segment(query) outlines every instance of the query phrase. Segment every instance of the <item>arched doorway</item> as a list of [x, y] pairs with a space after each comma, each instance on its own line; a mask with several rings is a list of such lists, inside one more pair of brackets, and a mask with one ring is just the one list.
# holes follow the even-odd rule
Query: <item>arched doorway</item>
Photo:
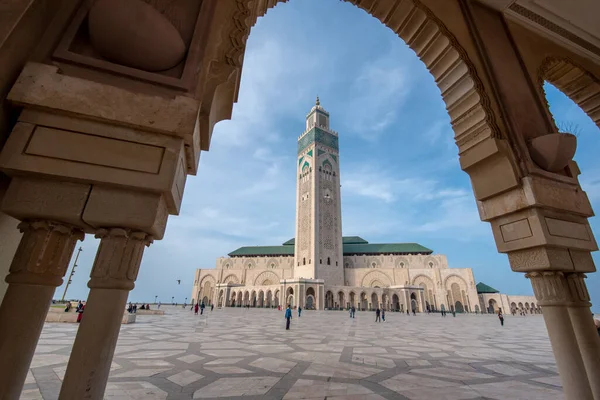
[[498, 307], [497, 303], [495, 299], [489, 299], [488, 304], [488, 313], [493, 313], [491, 314], [497, 313], [498, 309]]
[[399, 297], [398, 295], [394, 293], [392, 296], [392, 309], [398, 311], [400, 310], [400, 306]]
[[257, 307], [263, 308], [264, 306], [264, 294], [263, 290], [261, 290], [258, 292]]
[[465, 310], [464, 309], [463, 305], [460, 301], [456, 301], [455, 304], [455, 309], [456, 313], [464, 313]]
[[354, 292], [350, 292], [349, 296], [350, 300], [350, 307], [355, 307], [355, 309], [357, 305], [356, 302], [356, 296]]
[[368, 303], [367, 296], [365, 292], [361, 292], [360, 297], [360, 307], [363, 311], [368, 309]]
[[345, 296], [344, 292], [340, 291], [338, 293], [338, 304], [337, 308], [344, 309], [342, 308], [346, 308], [345, 297]]
[[252, 307], [256, 307], [257, 305], [257, 296], [256, 291], [253, 290], [251, 293], [250, 300], [250, 306]]
[[296, 307], [295, 306], [294, 296], [294, 292], [293, 288], [289, 287], [286, 291], [286, 299], [287, 305], [288, 305], [292, 308]]
[[274, 304], [273, 304], [275, 308], [278, 308], [280, 304], [279, 298], [280, 294], [279, 290], [276, 290], [274, 296]]
[[411, 312], [420, 312], [419, 309], [417, 297], [415, 293], [413, 291], [410, 296]]
[[331, 291], [327, 291], [325, 295], [325, 308], [328, 309], [333, 309], [334, 305], [334, 297], [332, 292]]
[[314, 303], [315, 304], [313, 295], [307, 295], [306, 298], [306, 304], [305, 308], [309, 310], [311, 310], [315, 309]]
[[479, 313], [480, 311], [478, 304], [477, 306], [476, 304], [474, 308], [475, 312], [475, 313]]
[[204, 296], [202, 300], [202, 302], [206, 305], [210, 305], [210, 301], [208, 297], [206, 296]]
[[[316, 296], [315, 291], [313, 287], [308, 287], [305, 294], [306, 296], [306, 301], [305, 308], [310, 309], [316, 309]], [[308, 300], [310, 296], [311, 301], [309, 307]]]
[[379, 302], [377, 294], [374, 291], [371, 296], [371, 300], [370, 307], [371, 310], [375, 310], [375, 309], [379, 308]]
[[267, 308], [271, 308], [272, 306], [272, 291], [270, 290], [267, 291], [266, 300], [266, 306]]

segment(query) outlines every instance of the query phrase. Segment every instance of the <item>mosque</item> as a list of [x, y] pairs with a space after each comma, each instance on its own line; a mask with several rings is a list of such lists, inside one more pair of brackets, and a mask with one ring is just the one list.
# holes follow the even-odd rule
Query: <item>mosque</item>
[[417, 243], [371, 243], [359, 236], [342, 236], [342, 230], [338, 133], [330, 129], [330, 114], [320, 105], [319, 98], [307, 115], [305, 131], [298, 137], [297, 159], [296, 222], [295, 237], [277, 246], [244, 246], [216, 260], [216, 269], [197, 269], [191, 299], [220, 307], [276, 307], [280, 305], [300, 306], [305, 309], [344, 309], [353, 306], [361, 310], [380, 308], [396, 311], [416, 311], [497, 312], [500, 308], [505, 312], [519, 308], [528, 314], [540, 311], [533, 296], [507, 296], [482, 283], [477, 285], [471, 268], [449, 268], [447, 258]]

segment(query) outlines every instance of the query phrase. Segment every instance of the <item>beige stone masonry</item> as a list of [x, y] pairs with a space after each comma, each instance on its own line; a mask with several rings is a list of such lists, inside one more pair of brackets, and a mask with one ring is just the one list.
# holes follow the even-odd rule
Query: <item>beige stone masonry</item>
[[110, 228], [116, 226], [146, 232], [156, 239], [162, 239], [165, 231], [168, 217], [168, 212], [166, 204], [162, 195], [154, 193], [129, 191], [125, 189], [99, 186], [93, 186], [82, 218], [86, 223], [95, 228]]
[[165, 197], [171, 214], [178, 214], [182, 200], [187, 172], [187, 167], [183, 139], [144, 131], [42, 112], [26, 110], [22, 114], [0, 156], [0, 168], [10, 175], [29, 173], [42, 177], [50, 177], [94, 184], [100, 183], [162, 193]]
[[55, 181], [23, 176], [16, 176], [12, 180], [3, 199], [2, 206], [3, 212], [19, 220], [38, 219], [54, 221], [61, 221], [66, 224], [77, 226], [88, 232], [91, 228], [82, 222], [82, 215], [92, 187], [87, 184]]
[[199, 157], [199, 148], [193, 144], [198, 140], [193, 138], [200, 103], [190, 97], [176, 96], [172, 98], [133, 92], [114, 86], [94, 82], [60, 74], [56, 66], [29, 62], [25, 67], [7, 98], [14, 103], [25, 107], [45, 110], [53, 113], [100, 121], [117, 126], [134, 128], [182, 138], [186, 145], [187, 173], [196, 174]]

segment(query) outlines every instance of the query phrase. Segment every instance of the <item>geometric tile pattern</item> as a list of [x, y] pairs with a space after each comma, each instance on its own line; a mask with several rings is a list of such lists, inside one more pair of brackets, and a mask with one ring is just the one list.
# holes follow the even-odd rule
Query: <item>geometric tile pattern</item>
[[[305, 311], [301, 318], [293, 317], [291, 331], [286, 331], [283, 311], [260, 309], [217, 309], [198, 317], [187, 309], [164, 306], [165, 316], [138, 315], [135, 324], [122, 325], [106, 392], [105, 399], [124, 400], [247, 398], [254, 399], [503, 399], [551, 400], [563, 398], [561, 385], [542, 316], [505, 316], [505, 326], [501, 326], [494, 315], [460, 315], [443, 318], [437, 314], [410, 316], [400, 313], [386, 313], [386, 322], [375, 323], [374, 312], [358, 312], [354, 320], [342, 311]], [[20, 399], [57, 399], [78, 324], [47, 323], [44, 328]]]

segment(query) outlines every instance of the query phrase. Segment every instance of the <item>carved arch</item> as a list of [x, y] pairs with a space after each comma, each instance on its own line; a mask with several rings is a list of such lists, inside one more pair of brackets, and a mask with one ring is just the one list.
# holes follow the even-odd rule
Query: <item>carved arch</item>
[[280, 278], [278, 275], [271, 271], [265, 271], [261, 273], [254, 279], [254, 286], [261, 286], [279, 284], [280, 280]]
[[372, 283], [376, 282], [380, 283], [383, 287], [388, 287], [393, 285], [393, 281], [388, 275], [383, 272], [379, 271], [371, 271], [364, 276], [361, 282], [361, 287], [374, 287]]
[[444, 282], [443, 287], [446, 290], [450, 290], [450, 285], [453, 283], [458, 283], [461, 289], [468, 290], [468, 286], [465, 280], [465, 279], [460, 276], [455, 274], [451, 274], [444, 278]]
[[[465, 150], [488, 138], [502, 138], [491, 106], [491, 102], [477, 73], [475, 66], [455, 37], [433, 13], [418, 0], [374, 0], [368, 1], [346, 0], [370, 14], [391, 29], [413, 50], [433, 76], [440, 90], [450, 116], [457, 145], [461, 150]], [[237, 70], [235, 92], [229, 108], [230, 112], [237, 97], [243, 57], [251, 27], [256, 23], [257, 18], [265, 15], [268, 9], [285, 0], [268, 1], [264, 0], [232, 0], [232, 2], [220, 2], [216, 12], [219, 16], [228, 13], [230, 20], [216, 26], [214, 36], [224, 39], [212, 50], [217, 63]], [[215, 123], [220, 120], [215, 118], [210, 120], [206, 133], [200, 132], [203, 138], [208, 138]], [[223, 81], [223, 75], [210, 75], [210, 68], [204, 68], [208, 71], [206, 79], [214, 78]], [[212, 99], [212, 104], [219, 103], [207, 93], [204, 98]], [[207, 87], [214, 88], [222, 82]], [[233, 12], [227, 10], [233, 4]], [[211, 104], [209, 115], [213, 114]]]
[[240, 282], [239, 278], [234, 274], [229, 274], [224, 278], [222, 283], [230, 283], [239, 284]]
[[419, 274], [412, 279], [412, 286], [418, 286], [420, 282], [424, 282], [427, 286], [429, 290], [430, 287], [431, 289], [435, 288], [434, 280], [430, 277], [424, 274]]
[[208, 281], [210, 281], [213, 286], [216, 285], [216, 278], [211, 275], [206, 275], [200, 280], [200, 284], [198, 286], [199, 288], [203, 288], [205, 283]]
[[545, 94], [543, 90], [543, 84], [546, 80], [561, 91], [580, 107], [593, 121], [600, 128], [600, 80], [591, 74], [571, 60], [563, 57], [547, 57], [538, 70], [538, 89], [545, 100]]

